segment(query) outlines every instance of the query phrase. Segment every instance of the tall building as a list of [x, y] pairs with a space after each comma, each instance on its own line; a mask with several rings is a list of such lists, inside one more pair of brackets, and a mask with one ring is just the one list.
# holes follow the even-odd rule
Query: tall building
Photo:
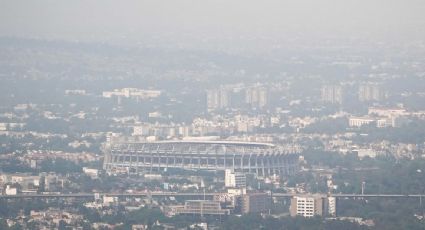
[[250, 87], [245, 89], [245, 103], [250, 105], [253, 108], [261, 108], [265, 107], [268, 103], [268, 92], [266, 88], [261, 86], [253, 86], [255, 87]]
[[337, 212], [336, 214], [336, 204], [337, 202], [335, 197], [327, 197], [326, 201], [325, 205], [326, 204], [325, 208], [327, 209], [327, 214], [330, 216], [336, 216]]
[[321, 87], [321, 98], [322, 102], [334, 104], [341, 104], [342, 102], [342, 87], [337, 85], [326, 85]]
[[290, 211], [290, 215], [294, 217], [295, 216], [311, 217], [316, 216], [336, 216], [336, 197], [323, 197], [311, 195], [312, 196], [296, 196], [291, 199]]
[[264, 213], [268, 211], [269, 211], [271, 204], [271, 199], [269, 195], [265, 193], [247, 193], [249, 194], [244, 194], [241, 198], [241, 211], [243, 214], [252, 213]]
[[358, 95], [359, 97], [359, 101], [365, 102], [366, 101], [380, 101], [384, 99], [385, 97], [385, 93], [378, 84], [367, 83], [359, 86], [359, 90]]
[[207, 90], [207, 108], [208, 112], [211, 112], [217, 110], [226, 108], [230, 106], [230, 97], [229, 92], [228, 90], [224, 88], [219, 88], [221, 89], [217, 89]]
[[225, 172], [225, 185], [226, 187], [237, 188], [242, 188], [246, 187], [246, 174], [242, 172], [234, 172], [234, 171], [230, 169], [226, 169]]

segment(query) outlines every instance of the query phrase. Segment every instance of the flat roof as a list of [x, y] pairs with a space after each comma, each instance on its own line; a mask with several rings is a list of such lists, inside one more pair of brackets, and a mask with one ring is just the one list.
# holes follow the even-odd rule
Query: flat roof
[[117, 142], [117, 144], [201, 144], [222, 145], [234, 145], [247, 146], [268, 147], [275, 147], [275, 145], [270, 143], [256, 142], [250, 142], [230, 141], [217, 141], [189, 140], [178, 140], [174, 141], [164, 141], [144, 142]]

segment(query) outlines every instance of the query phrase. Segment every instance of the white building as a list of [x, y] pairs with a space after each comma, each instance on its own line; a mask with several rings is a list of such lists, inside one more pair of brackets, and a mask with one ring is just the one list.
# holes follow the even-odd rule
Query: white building
[[225, 88], [219, 88], [221, 89], [216, 89], [208, 90], [207, 93], [207, 108], [208, 112], [210, 112], [221, 109], [227, 108], [230, 104], [230, 95], [229, 91]]
[[134, 88], [125, 88], [121, 89], [116, 89], [113, 91], [106, 91], [101, 94], [105, 98], [119, 97], [132, 98], [146, 99], [159, 97], [161, 95], [161, 91], [157, 90], [145, 90]]
[[110, 196], [103, 196], [103, 204], [106, 205], [110, 205], [118, 202], [118, 197]]
[[5, 191], [5, 195], [17, 195], [17, 189], [16, 187], [12, 187], [9, 185], [7, 185]]
[[319, 214], [317, 212], [317, 207], [322, 205], [322, 201], [321, 198], [309, 197], [296, 197], [298, 196], [291, 198], [291, 206], [290, 210], [291, 216], [295, 216], [312, 217]]
[[328, 197], [327, 200], [327, 207], [328, 215], [331, 216], [336, 216], [336, 198], [334, 197]]
[[375, 120], [374, 118], [366, 117], [350, 117], [349, 120], [349, 126], [352, 127], [360, 127], [364, 125], [368, 125], [374, 122], [375, 122]]
[[342, 102], [342, 87], [337, 85], [323, 85], [321, 89], [321, 98], [322, 102], [334, 104], [341, 104]]
[[375, 84], [367, 83], [369, 84], [363, 84], [359, 86], [359, 100], [362, 101], [380, 101], [384, 99], [385, 97], [385, 93], [381, 88], [379, 85]]
[[367, 157], [374, 158], [378, 155], [377, 152], [372, 149], [358, 149], [357, 152], [358, 153], [358, 157], [362, 159], [362, 158]]
[[365, 116], [363, 117], [350, 117], [349, 120], [349, 126], [352, 127], [360, 127], [364, 125], [368, 125], [374, 123], [375, 123], [376, 127], [380, 128], [389, 127], [400, 127], [403, 125], [407, 124], [409, 120], [406, 117], [402, 116], [382, 117], [373, 117]]
[[406, 115], [409, 113], [403, 108], [395, 108], [377, 107], [369, 107], [368, 110], [368, 114], [371, 115], [379, 116], [383, 117], [387, 117], [400, 116]]
[[376, 127], [381, 128], [388, 127], [392, 126], [392, 119], [384, 118], [377, 118], [376, 121]]
[[93, 179], [97, 179], [99, 176], [99, 170], [97, 169], [85, 167], [83, 167], [83, 172], [87, 175], [91, 177]]
[[267, 89], [261, 86], [255, 86], [253, 87], [252, 87], [245, 89], [245, 103], [249, 104], [251, 107], [256, 108], [260, 108], [265, 107], [268, 103], [268, 93]]
[[145, 124], [143, 125], [141, 125], [133, 126], [133, 131], [132, 135], [135, 136], [148, 136], [150, 133], [150, 126]]
[[241, 188], [246, 187], [246, 176], [244, 173], [240, 172], [235, 172], [230, 169], [226, 169], [225, 172], [225, 185], [226, 187], [237, 188]]
[[323, 197], [315, 195], [308, 195], [306, 196], [294, 196], [291, 200], [290, 211], [290, 215], [294, 217], [294, 216], [313, 217], [317, 215], [320, 216], [326, 215], [331, 216], [336, 216], [336, 197]]
[[6, 131], [8, 128], [8, 124], [6, 123], [0, 123], [0, 131]]

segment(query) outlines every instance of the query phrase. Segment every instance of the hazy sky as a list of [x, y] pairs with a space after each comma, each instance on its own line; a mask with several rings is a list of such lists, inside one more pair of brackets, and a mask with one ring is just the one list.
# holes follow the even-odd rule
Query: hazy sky
[[277, 34], [283, 36], [317, 34], [336, 36], [343, 34], [351, 35], [369, 33], [383, 34], [390, 36], [425, 37], [425, 0], [282, 0], [276, 1], [230, 0], [154, 0], [150, 1], [138, 0], [115, 0], [14, 0], [8, 1], [0, 0], [0, 36], [11, 36], [74, 39], [113, 39], [123, 37], [131, 37], [141, 39], [159, 34], [173, 34], [177, 33], [208, 36], [238, 36], [247, 34], [262, 35], [267, 36]]

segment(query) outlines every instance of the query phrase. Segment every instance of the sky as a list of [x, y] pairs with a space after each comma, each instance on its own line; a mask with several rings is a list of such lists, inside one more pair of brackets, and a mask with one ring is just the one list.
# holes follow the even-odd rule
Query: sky
[[397, 37], [418, 38], [425, 37], [425, 0], [281, 0], [277, 1], [229, 0], [123, 0], [119, 1], [103, 0], [0, 0], [0, 36], [32, 37], [53, 39], [76, 40], [102, 40], [126, 38], [130, 37], [136, 39], [166, 35], [177, 36], [181, 35], [210, 37], [231, 36], [303, 36], [307, 37], [312, 36], [338, 36], [371, 34], [383, 37]]

